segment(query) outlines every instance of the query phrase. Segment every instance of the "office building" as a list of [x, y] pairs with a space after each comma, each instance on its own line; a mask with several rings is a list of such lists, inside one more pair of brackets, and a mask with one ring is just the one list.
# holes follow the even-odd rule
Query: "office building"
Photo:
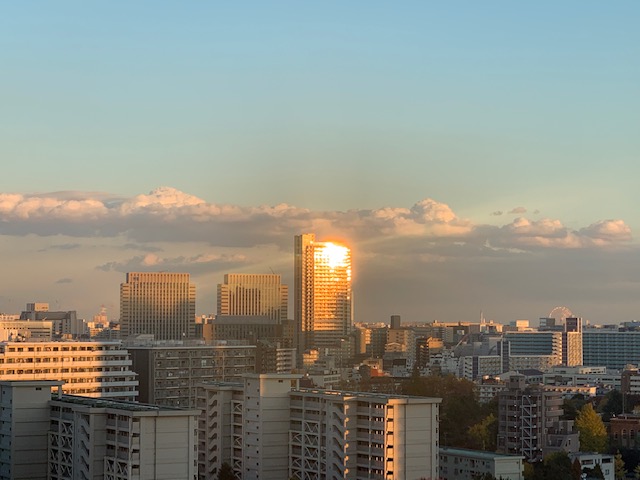
[[294, 280], [294, 314], [299, 336], [299, 354], [312, 347], [330, 347], [351, 332], [352, 320], [351, 252], [348, 247], [330, 242], [316, 242], [314, 234], [304, 234], [295, 237]]
[[245, 340], [254, 344], [260, 339], [283, 340], [283, 325], [276, 319], [265, 316], [238, 316], [216, 315], [216, 317], [209, 320], [201, 326], [202, 330], [202, 338], [207, 342], [212, 342], [224, 340]]
[[180, 340], [193, 337], [195, 332], [195, 318], [196, 290], [195, 285], [190, 282], [190, 277], [188, 273], [153, 272], [129, 272], [126, 276], [126, 282], [120, 285], [120, 294], [121, 334], [122, 338], [144, 334], [152, 334], [156, 340]]
[[9, 381], [30, 380], [51, 380], [64, 382], [63, 391], [68, 394], [124, 400], [135, 401], [138, 395], [136, 373], [131, 369], [132, 361], [127, 350], [118, 342], [82, 341], [63, 341], [59, 342], [0, 342], [0, 379]]
[[[173, 480], [178, 479], [193, 480], [197, 478], [196, 452], [197, 454], [196, 431], [199, 411], [177, 409], [62, 394], [61, 382], [41, 381], [1, 381], [0, 386], [0, 403], [2, 407], [2, 426], [0, 430], [0, 478], [16, 480], [48, 480], [93, 479], [118, 480], [155, 479]], [[52, 396], [52, 389], [56, 386], [58, 392]]]
[[177, 407], [194, 407], [198, 383], [210, 381], [226, 381], [239, 380], [244, 374], [256, 372], [256, 346], [248, 345], [234, 345], [229, 342], [221, 342], [211, 345], [164, 345], [159, 342], [155, 342], [149, 345], [133, 345], [128, 347], [133, 361], [133, 369], [138, 375], [140, 393], [139, 401], [146, 403]]
[[336, 478], [350, 480], [412, 480], [422, 478], [438, 478], [438, 415], [440, 399], [302, 388], [297, 388], [298, 375], [247, 375], [242, 383], [213, 383], [202, 387], [198, 406], [204, 410], [200, 425], [200, 442], [201, 479], [212, 478], [223, 461], [231, 464], [238, 478], [268, 480], [292, 479], [327, 480]]
[[224, 283], [217, 285], [217, 315], [228, 316], [251, 316], [266, 317], [281, 323], [287, 319], [288, 311], [288, 287], [281, 284], [281, 276], [276, 274], [224, 274]]
[[445, 447], [439, 447], [439, 480], [475, 480], [489, 475], [493, 478], [507, 480], [523, 480], [524, 475], [523, 457], [519, 455], [507, 455], [484, 451]]

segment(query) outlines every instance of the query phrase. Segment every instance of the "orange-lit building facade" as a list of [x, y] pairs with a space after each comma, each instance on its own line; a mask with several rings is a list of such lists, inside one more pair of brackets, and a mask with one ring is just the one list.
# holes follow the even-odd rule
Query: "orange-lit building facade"
[[276, 274], [233, 274], [224, 274], [224, 283], [217, 285], [217, 315], [232, 316], [264, 316], [281, 323], [287, 320], [288, 310], [288, 286], [281, 284], [281, 276]]
[[350, 249], [343, 245], [331, 242], [316, 242], [314, 234], [304, 234], [295, 237], [294, 288], [294, 312], [298, 335], [300, 352], [312, 347], [326, 347], [333, 346], [343, 337], [350, 333], [352, 322], [352, 262]]
[[190, 282], [190, 275], [186, 273], [158, 272], [128, 272], [126, 278], [126, 282], [121, 284], [120, 291], [121, 331], [122, 338], [144, 334], [153, 334], [156, 340], [181, 340], [194, 337], [195, 330], [196, 286]]

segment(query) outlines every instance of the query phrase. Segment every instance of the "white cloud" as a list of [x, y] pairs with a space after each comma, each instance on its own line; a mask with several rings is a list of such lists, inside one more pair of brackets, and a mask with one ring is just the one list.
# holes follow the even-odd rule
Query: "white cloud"
[[[209, 203], [202, 199], [170, 187], [160, 187], [147, 194], [137, 195], [131, 198], [122, 198], [102, 193], [58, 192], [47, 194], [24, 195], [7, 193], [0, 195], [0, 220], [5, 235], [65, 235], [69, 237], [124, 237], [124, 245], [134, 244], [151, 253], [156, 252], [157, 245], [163, 242], [174, 243], [203, 242], [215, 247], [245, 248], [263, 244], [277, 244], [283, 249], [290, 248], [292, 235], [313, 230], [320, 237], [328, 236], [342, 238], [355, 244], [380, 243], [388, 239], [408, 238], [421, 253], [432, 248], [431, 244], [456, 241], [481, 246], [488, 242], [495, 248], [576, 248], [606, 246], [631, 241], [631, 230], [622, 220], [603, 220], [574, 231], [566, 228], [560, 220], [548, 219], [530, 220], [522, 216], [501, 227], [476, 224], [461, 218], [446, 204], [427, 197], [410, 207], [388, 206], [373, 210], [313, 211], [285, 204], [250, 207]], [[524, 207], [517, 207], [509, 213], [525, 211]], [[147, 262], [152, 262], [155, 257], [147, 256]]]

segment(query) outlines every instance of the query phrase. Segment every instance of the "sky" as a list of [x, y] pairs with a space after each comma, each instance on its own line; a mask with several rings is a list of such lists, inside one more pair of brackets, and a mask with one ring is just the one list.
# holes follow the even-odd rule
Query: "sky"
[[376, 322], [400, 313], [405, 321], [474, 321], [483, 316], [502, 323], [545, 316], [560, 304], [595, 324], [640, 320], [640, 245], [637, 240], [640, 166], [640, 4], [634, 1], [444, 2], [167, 2], [36, 2], [27, 0], [0, 4], [0, 286], [0, 312], [19, 313], [27, 302], [49, 302], [52, 309], [75, 310], [88, 319], [105, 305], [111, 318], [118, 318], [119, 286], [128, 270], [188, 271], [198, 287], [198, 313], [215, 312], [215, 288], [225, 273], [279, 273], [290, 286], [293, 278], [293, 235], [314, 231], [319, 239], [344, 241], [353, 249], [355, 321]]

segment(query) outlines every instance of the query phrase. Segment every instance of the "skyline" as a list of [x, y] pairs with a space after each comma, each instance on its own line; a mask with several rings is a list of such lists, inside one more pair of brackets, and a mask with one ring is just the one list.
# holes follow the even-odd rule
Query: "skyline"
[[[634, 263], [627, 260], [637, 258], [639, 249], [632, 241], [630, 228], [622, 220], [599, 220], [572, 231], [558, 220], [541, 218], [528, 220], [520, 209], [512, 209], [501, 226], [481, 224], [459, 217], [448, 205], [426, 198], [409, 207], [388, 207], [383, 209], [316, 212], [287, 205], [251, 207], [213, 204], [168, 186], [127, 199], [102, 194], [58, 193], [47, 196], [0, 195], [0, 217], [5, 235], [0, 238], [6, 271], [16, 272], [0, 298], [0, 309], [9, 313], [21, 310], [27, 301], [49, 302], [53, 309], [76, 309], [87, 319], [105, 303], [112, 319], [117, 311], [118, 288], [128, 271], [164, 271], [189, 273], [197, 287], [197, 314], [214, 313], [217, 287], [225, 273], [279, 273], [288, 286], [293, 285], [294, 235], [311, 231], [324, 241], [339, 241], [353, 250], [354, 321], [386, 321], [391, 314], [402, 314], [404, 321], [468, 321], [478, 318], [482, 309], [487, 319], [504, 323], [524, 317], [534, 322], [558, 305], [568, 305], [576, 315], [600, 324], [633, 320], [636, 307], [637, 274]], [[37, 265], [45, 265], [53, 271], [21, 269], [25, 254]], [[602, 298], [626, 298], [630, 303], [603, 303]], [[6, 246], [18, 240], [20, 251], [14, 255], [17, 245]], [[536, 289], [517, 288], [530, 285]]]
[[105, 304], [111, 317], [118, 311], [118, 287], [127, 271], [159, 269], [189, 273], [198, 287], [198, 313], [215, 313], [216, 287], [226, 273], [279, 273], [286, 285], [293, 286], [293, 236], [306, 232], [348, 244], [353, 251], [355, 321], [383, 321], [398, 313], [407, 321], [460, 321], [486, 317], [503, 323], [524, 317], [534, 322], [560, 304], [594, 323], [639, 319], [640, 258], [638, 202], [640, 99], [640, 3], [623, 0], [612, 5], [573, 1], [516, 5], [510, 2], [438, 4], [411, 1], [399, 6], [383, 2], [303, 4], [292, 2], [179, 5], [144, 0], [135, 4], [42, 4], [28, 1], [0, 4], [0, 101], [0, 156], [4, 165], [0, 181], [0, 312], [17, 313], [30, 301], [48, 302], [53, 309], [75, 309], [87, 320]]

